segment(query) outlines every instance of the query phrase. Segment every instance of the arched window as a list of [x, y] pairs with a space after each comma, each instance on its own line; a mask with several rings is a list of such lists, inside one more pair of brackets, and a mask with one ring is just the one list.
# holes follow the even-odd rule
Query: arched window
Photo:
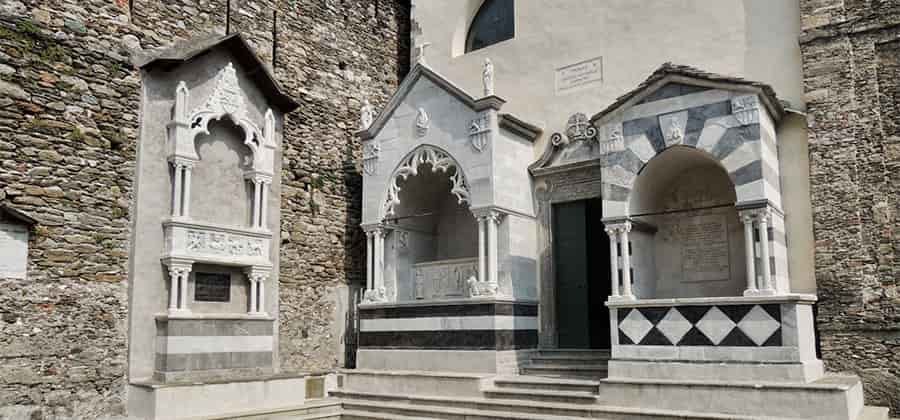
[[513, 38], [515, 30], [514, 25], [514, 0], [485, 0], [474, 17], [468, 32], [465, 51], [467, 52], [474, 51]]

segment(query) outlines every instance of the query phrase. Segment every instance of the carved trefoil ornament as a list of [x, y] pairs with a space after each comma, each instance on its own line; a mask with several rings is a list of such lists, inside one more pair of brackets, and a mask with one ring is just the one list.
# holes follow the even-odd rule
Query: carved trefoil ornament
[[481, 153], [487, 145], [490, 137], [491, 131], [489, 115], [486, 113], [482, 113], [476, 118], [470, 121], [469, 128], [469, 134], [470, 142], [474, 150]]
[[434, 172], [442, 172], [447, 173], [452, 167], [454, 172], [450, 175], [451, 193], [457, 197], [459, 204], [468, 203], [470, 198], [470, 193], [468, 184], [456, 162], [445, 152], [431, 146], [422, 146], [409, 156], [403, 160], [390, 180], [383, 211], [385, 217], [394, 215], [394, 207], [400, 203], [399, 194], [401, 190], [399, 182], [417, 174], [420, 166], [428, 163]]
[[417, 111], [415, 122], [416, 134], [419, 137], [424, 137], [427, 133], [430, 127], [430, 119], [427, 113], [424, 108], [420, 107]]
[[686, 111], [673, 113], [659, 116], [659, 125], [662, 132], [665, 143], [667, 147], [683, 143], [688, 116]]
[[759, 123], [759, 103], [757, 95], [746, 95], [732, 98], [731, 102], [733, 115], [742, 125], [746, 125]]
[[375, 174], [377, 167], [377, 163], [380, 152], [380, 144], [376, 141], [370, 141], [364, 144], [363, 149], [362, 164], [363, 172], [367, 175], [371, 175]]

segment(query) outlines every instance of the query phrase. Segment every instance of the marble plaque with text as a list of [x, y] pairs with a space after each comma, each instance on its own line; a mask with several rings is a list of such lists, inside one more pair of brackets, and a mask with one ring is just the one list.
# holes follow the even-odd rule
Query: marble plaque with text
[[567, 65], [556, 69], [555, 76], [555, 90], [557, 95], [562, 95], [588, 88], [597, 86], [601, 84], [603, 80], [603, 72], [602, 57], [596, 57], [576, 63]]
[[693, 282], [727, 280], [730, 276], [729, 253], [726, 218], [724, 215], [706, 215], [686, 218], [680, 222], [680, 231], [682, 235], [682, 265], [684, 280]]
[[27, 268], [28, 244], [28, 227], [21, 225], [0, 223], [0, 278], [11, 278], [22, 279], [26, 278]]

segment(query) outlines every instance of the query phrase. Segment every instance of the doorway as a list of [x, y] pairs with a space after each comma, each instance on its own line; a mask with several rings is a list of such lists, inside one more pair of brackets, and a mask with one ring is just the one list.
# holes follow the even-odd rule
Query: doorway
[[604, 304], [611, 291], [609, 260], [609, 241], [602, 222], [602, 202], [599, 198], [553, 204], [553, 235], [556, 296], [557, 342], [560, 349], [610, 349], [609, 311]]

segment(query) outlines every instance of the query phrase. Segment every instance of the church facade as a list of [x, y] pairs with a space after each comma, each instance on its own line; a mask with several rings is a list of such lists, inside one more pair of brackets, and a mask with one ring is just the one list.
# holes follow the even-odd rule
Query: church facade
[[[2, 306], [7, 349], [0, 413], [11, 418], [109, 416], [180, 418], [292, 415], [304, 418], [544, 418], [762, 418], [886, 419], [898, 405], [896, 215], [897, 136], [893, 136], [899, 6], [837, 0], [636, 2], [469, 0], [399, 4], [258, 5], [238, 2], [239, 17], [273, 15], [271, 34], [252, 26], [231, 31], [232, 1], [225, 4], [227, 33], [188, 33], [161, 49], [122, 46], [133, 72], [115, 73], [131, 83], [117, 94], [138, 104], [115, 140], [109, 124], [92, 116], [116, 112], [111, 98], [80, 117], [66, 93], [56, 105], [43, 103], [37, 87], [56, 76], [74, 83], [85, 78], [53, 67], [54, 58], [29, 49], [41, 44], [74, 70], [84, 66], [67, 52], [101, 29], [80, 27], [51, 5], [10, 6], [2, 9], [10, 66], [4, 84], [12, 129], [28, 134], [9, 144], [31, 157], [5, 173], [1, 214], [3, 303], [24, 292], [28, 305]], [[98, 222], [78, 218], [81, 184], [53, 185], [70, 162], [48, 152], [83, 142], [119, 159], [128, 170], [118, 230], [103, 240]], [[114, 326], [88, 346], [58, 319], [70, 299], [78, 309], [97, 297]], [[336, 67], [308, 58], [311, 51], [350, 42], [341, 31], [298, 33], [294, 24], [336, 25], [341, 14], [374, 57], [337, 56]], [[34, 72], [11, 51], [22, 51], [52, 63]], [[96, 238], [103, 248], [59, 244], [74, 235]], [[341, 83], [355, 86], [345, 100], [328, 100]], [[83, 346], [106, 367], [91, 371]], [[78, 371], [93, 384], [88, 392], [72, 377]], [[312, 70], [333, 67], [341, 82]], [[75, 34], [65, 38], [48, 31], [55, 25]], [[111, 258], [100, 268], [87, 253]], [[70, 355], [43, 354], [39, 348], [56, 348]], [[92, 78], [86, 92], [104, 92]], [[45, 365], [37, 377], [24, 372]]]

